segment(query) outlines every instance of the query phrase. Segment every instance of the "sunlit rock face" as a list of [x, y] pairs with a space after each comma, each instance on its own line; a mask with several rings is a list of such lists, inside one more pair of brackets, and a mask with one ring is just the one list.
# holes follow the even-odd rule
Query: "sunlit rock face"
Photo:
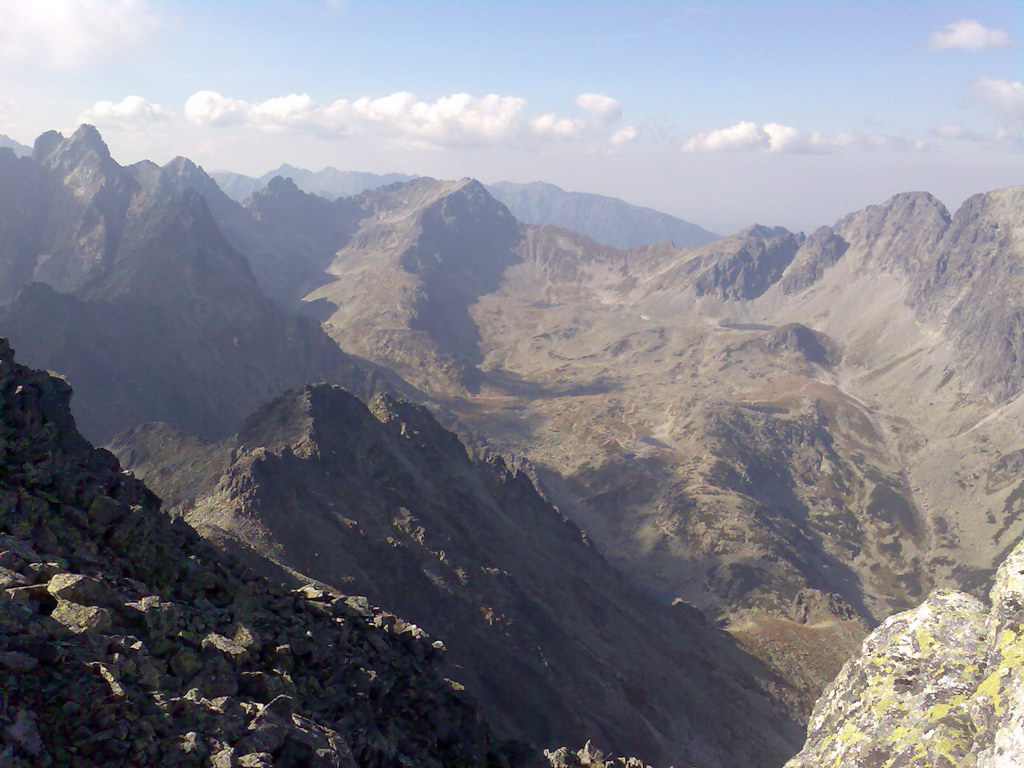
[[937, 592], [916, 609], [890, 617], [865, 640], [860, 655], [849, 662], [821, 698], [811, 719], [806, 746], [786, 768], [810, 768], [825, 765], [848, 768], [900, 767], [931, 768], [1007, 768], [1024, 764], [1024, 543], [1013, 552], [1000, 569], [987, 606], [971, 596], [951, 591]]

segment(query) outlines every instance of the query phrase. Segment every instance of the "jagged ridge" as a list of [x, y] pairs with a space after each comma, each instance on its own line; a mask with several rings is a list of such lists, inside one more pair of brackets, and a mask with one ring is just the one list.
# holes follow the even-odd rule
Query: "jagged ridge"
[[266, 767], [273, 765], [347, 766], [364, 765], [468, 766], [521, 765], [533, 760], [494, 739], [456, 688], [437, 673], [438, 651], [418, 628], [374, 609], [361, 600], [339, 598], [312, 588], [290, 591], [275, 586], [204, 542], [190, 527], [159, 512], [159, 499], [121, 469], [110, 453], [94, 449], [77, 432], [68, 408], [70, 389], [62, 380], [18, 366], [5, 340], [0, 343], [0, 504], [0, 681], [0, 738], [6, 763], [21, 768], [36, 766], [192, 765]]

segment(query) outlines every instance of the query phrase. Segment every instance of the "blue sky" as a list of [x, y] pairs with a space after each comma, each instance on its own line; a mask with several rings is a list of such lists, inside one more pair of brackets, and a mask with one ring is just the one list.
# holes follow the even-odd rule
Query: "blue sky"
[[266, 2], [119, 0], [0, 0], [0, 67], [0, 131], [26, 143], [49, 127], [67, 131], [83, 120], [96, 123], [121, 162], [187, 155], [208, 168], [260, 173], [283, 162], [381, 172], [394, 170], [448, 177], [551, 181], [567, 188], [610, 194], [673, 213], [723, 232], [755, 222], [809, 229], [906, 189], [928, 189], [953, 206], [972, 193], [1024, 181], [1024, 2], [999, 2], [361, 2], [357, 0]]

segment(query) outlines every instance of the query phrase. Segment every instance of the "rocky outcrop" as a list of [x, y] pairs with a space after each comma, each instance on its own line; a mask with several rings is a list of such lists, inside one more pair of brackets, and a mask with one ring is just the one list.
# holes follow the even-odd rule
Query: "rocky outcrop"
[[782, 292], [786, 294], [797, 293], [818, 281], [827, 269], [837, 263], [849, 247], [849, 243], [844, 240], [829, 227], [821, 227], [816, 230], [804, 241], [788, 266], [779, 282]]
[[[160, 426], [137, 431], [114, 442], [120, 457], [178, 506], [174, 509], [214, 541], [267, 572], [301, 574], [334, 587], [363, 594], [444, 641], [451, 672], [479, 702], [482, 712], [507, 736], [549, 747], [593, 740], [597, 744], [659, 765], [745, 766], [758, 758], [777, 765], [785, 758], [791, 726], [775, 711], [781, 706], [767, 690], [774, 679], [687, 605], [666, 606], [639, 590], [609, 566], [577, 528], [542, 499], [524, 474], [510, 471], [500, 459], [472, 462], [460, 442], [421, 407], [381, 395], [368, 408], [342, 389], [320, 385], [293, 390], [253, 414], [236, 437], [219, 446], [201, 446]], [[183, 488], [202, 489], [196, 499], [182, 493]], [[219, 478], [209, 470], [223, 466]]]
[[111, 453], [95, 449], [78, 434], [68, 408], [70, 390], [63, 380], [16, 365], [5, 341], [0, 346], [0, 639], [0, 752], [8, 766], [307, 766], [423, 765], [510, 766], [536, 763], [520, 747], [497, 741], [460, 692], [460, 685], [441, 677], [437, 664], [444, 651], [416, 626], [370, 607], [364, 599], [346, 598], [308, 585], [292, 590], [274, 585], [202, 540], [190, 527], [161, 513], [157, 497], [119, 467]]
[[805, 748], [787, 766], [791, 768], [816, 768], [825, 764], [839, 768], [907, 767], [922, 768], [1006, 768], [1024, 763], [1024, 544], [1013, 552], [1000, 569], [990, 595], [990, 608], [968, 595], [949, 591], [937, 592], [916, 609], [889, 618], [867, 638], [859, 656], [851, 660], [824, 693], [812, 716]]
[[841, 361], [842, 353], [837, 344], [824, 334], [815, 331], [800, 323], [791, 323], [779, 327], [766, 334], [764, 342], [768, 350], [786, 350], [797, 354], [807, 362], [830, 366], [838, 365]]
[[635, 758], [612, 757], [595, 748], [592, 743], [588, 741], [583, 748], [574, 752], [564, 747], [551, 751], [545, 751], [545, 755], [549, 761], [552, 768], [650, 768], [641, 761]]
[[702, 269], [693, 278], [694, 293], [698, 296], [712, 295], [722, 299], [749, 300], [759, 297], [782, 276], [803, 243], [803, 236], [794, 234], [780, 227], [772, 228], [756, 225], [701, 250]]

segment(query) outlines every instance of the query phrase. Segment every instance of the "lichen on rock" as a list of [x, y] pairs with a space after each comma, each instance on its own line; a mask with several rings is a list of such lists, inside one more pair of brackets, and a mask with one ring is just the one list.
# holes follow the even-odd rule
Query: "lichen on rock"
[[859, 656], [849, 661], [820, 699], [812, 716], [804, 749], [788, 763], [786, 768], [1013, 768], [1024, 765], [1024, 542], [1020, 543], [999, 569], [990, 596], [991, 608], [966, 594], [950, 591], [935, 592], [920, 607], [891, 617], [866, 638]]

